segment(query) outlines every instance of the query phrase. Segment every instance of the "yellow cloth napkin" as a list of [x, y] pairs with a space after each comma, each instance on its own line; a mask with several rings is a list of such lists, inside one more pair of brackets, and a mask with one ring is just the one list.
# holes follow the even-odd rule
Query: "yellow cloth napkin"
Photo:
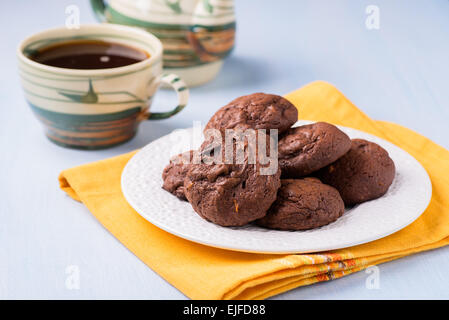
[[134, 153], [127, 154], [63, 171], [59, 178], [61, 188], [76, 200], [82, 201], [97, 219], [120, 241], [141, 260], [187, 296], [194, 299], [263, 299], [297, 287], [341, 277], [368, 267], [418, 252], [443, 246], [449, 244], [449, 152], [426, 138], [408, 129], [392, 123], [372, 120], [358, 109], [333, 86], [324, 82], [314, 82], [285, 96], [299, 108], [301, 119], [325, 121], [362, 130], [390, 141], [410, 153], [425, 167], [432, 181], [433, 193], [431, 203], [421, 217], [408, 227], [388, 237], [369, 243], [341, 250], [316, 254], [266, 255], [235, 252], [208, 247], [176, 237], [154, 226], [139, 215], [130, 207], [121, 193], [120, 180], [122, 169]]

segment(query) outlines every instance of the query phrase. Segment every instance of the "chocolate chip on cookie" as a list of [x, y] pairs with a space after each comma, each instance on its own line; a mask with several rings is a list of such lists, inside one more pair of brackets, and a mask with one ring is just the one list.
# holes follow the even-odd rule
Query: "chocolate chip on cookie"
[[162, 188], [171, 193], [182, 200], [186, 200], [184, 189], [184, 181], [185, 177], [193, 158], [194, 152], [193, 150], [176, 155], [171, 158], [169, 163], [164, 169], [162, 174], [163, 184]]
[[280, 139], [278, 148], [279, 158], [279, 164], [284, 178], [297, 178], [308, 175], [313, 172], [322, 168], [335, 161], [346, 153], [350, 148], [351, 142], [349, 137], [335, 126], [325, 122], [318, 122], [313, 124], [305, 125], [289, 129]]
[[305, 178], [301, 179], [282, 179], [277, 198], [265, 217], [256, 221], [257, 224], [267, 228], [285, 230], [304, 230], [316, 228], [326, 225], [336, 220], [344, 214], [344, 203], [336, 189], [328, 185], [321, 183], [317, 178]]
[[395, 175], [395, 166], [393, 161], [389, 156], [387, 151], [375, 143], [360, 139], [353, 139], [351, 145], [351, 150], [335, 162], [319, 171], [316, 175], [325, 183], [334, 186], [339, 192], [346, 205], [353, 205], [378, 198], [385, 194], [392, 183]]
[[296, 107], [283, 97], [277, 95], [261, 93], [255, 93], [245, 96], [239, 97], [217, 111], [212, 117], [206, 125], [205, 130], [212, 129], [278, 129], [279, 134], [285, 131], [293, 125], [298, 120], [298, 112]]
[[[205, 219], [222, 226], [241, 226], [265, 216], [267, 211], [276, 198], [277, 191], [280, 186], [280, 171], [277, 166], [273, 174], [262, 175], [260, 170], [262, 166], [257, 157], [252, 165], [248, 144], [244, 144], [244, 156], [241, 163], [236, 161], [236, 151], [234, 142], [229, 148], [233, 149], [234, 161], [230, 163], [225, 159], [226, 149], [224, 138], [219, 145], [211, 141], [206, 141], [200, 149], [201, 154], [209, 153], [209, 159], [205, 159], [199, 164], [192, 164], [184, 180], [185, 192], [187, 198], [196, 212]], [[212, 157], [216, 157], [218, 152], [221, 155], [217, 158], [223, 159], [222, 163], [214, 164], [208, 164]]]

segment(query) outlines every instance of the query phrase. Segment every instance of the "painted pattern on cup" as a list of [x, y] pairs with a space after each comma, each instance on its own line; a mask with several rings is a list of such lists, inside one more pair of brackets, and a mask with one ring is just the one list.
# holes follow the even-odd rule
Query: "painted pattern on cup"
[[234, 47], [236, 26], [233, 0], [149, 0], [143, 1], [109, 0], [106, 6], [102, 0], [91, 0], [92, 5], [99, 19], [113, 23], [135, 26], [143, 28], [156, 36], [162, 41], [164, 49], [163, 57], [164, 69], [192, 68], [219, 62], [229, 55]]
[[[157, 38], [144, 32], [126, 27], [109, 25], [82, 26], [80, 30], [55, 29], [33, 36], [24, 41], [18, 50], [19, 62], [19, 71], [26, 99], [39, 120], [43, 123], [47, 137], [52, 141], [63, 146], [88, 149], [95, 149], [108, 147], [125, 142], [135, 135], [138, 124], [144, 119], [161, 119], [169, 117], [182, 110], [187, 102], [188, 90], [182, 80], [175, 75], [163, 75], [162, 66], [162, 46]], [[93, 40], [120, 43], [124, 45], [137, 46], [150, 53], [151, 58], [127, 66], [107, 69], [77, 70], [51, 67], [34, 62], [27, 58], [32, 52], [53, 43], [76, 40]], [[172, 86], [178, 94], [179, 102], [178, 106], [170, 112], [160, 113], [149, 113], [152, 97], [162, 82]], [[60, 32], [64, 32], [64, 36], [59, 36]]]

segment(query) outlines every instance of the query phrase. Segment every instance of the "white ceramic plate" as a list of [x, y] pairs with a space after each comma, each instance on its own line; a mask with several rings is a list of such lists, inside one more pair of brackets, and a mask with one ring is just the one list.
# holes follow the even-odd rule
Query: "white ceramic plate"
[[[386, 195], [378, 199], [366, 202], [350, 209], [338, 220], [324, 227], [306, 231], [281, 231], [264, 229], [253, 225], [235, 228], [222, 227], [206, 221], [196, 214], [188, 202], [182, 201], [161, 188], [162, 182], [161, 173], [172, 155], [191, 149], [190, 140], [194, 131], [190, 129], [163, 137], [151, 143], [139, 151], [127, 164], [122, 174], [122, 191], [129, 204], [144, 218], [158, 227], [179, 237], [209, 246], [238, 251], [281, 254], [286, 253], [300, 253], [326, 251], [362, 244], [387, 236], [407, 226], [420, 216], [429, 204], [432, 192], [430, 179], [424, 168], [411, 156], [405, 151], [386, 141], [377, 137], [351, 128], [338, 127], [352, 138], [360, 138], [375, 142], [387, 150], [396, 167], [396, 176]], [[296, 125], [311, 123], [307, 121], [299, 121]]]

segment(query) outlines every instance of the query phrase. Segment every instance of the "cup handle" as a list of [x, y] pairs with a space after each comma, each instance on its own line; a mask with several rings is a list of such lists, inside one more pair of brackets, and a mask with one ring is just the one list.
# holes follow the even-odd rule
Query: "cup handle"
[[105, 14], [106, 6], [104, 1], [102, 0], [90, 0], [90, 3], [96, 17], [100, 22], [105, 22], [106, 20]]
[[176, 114], [182, 110], [186, 105], [188, 101], [189, 95], [189, 91], [186, 85], [182, 79], [178, 76], [174, 74], [163, 74], [161, 79], [161, 83], [167, 84], [174, 89], [177, 94], [178, 100], [178, 104], [173, 110], [165, 112], [148, 112], [146, 118], [148, 120], [156, 120], [165, 119], [170, 117]]

